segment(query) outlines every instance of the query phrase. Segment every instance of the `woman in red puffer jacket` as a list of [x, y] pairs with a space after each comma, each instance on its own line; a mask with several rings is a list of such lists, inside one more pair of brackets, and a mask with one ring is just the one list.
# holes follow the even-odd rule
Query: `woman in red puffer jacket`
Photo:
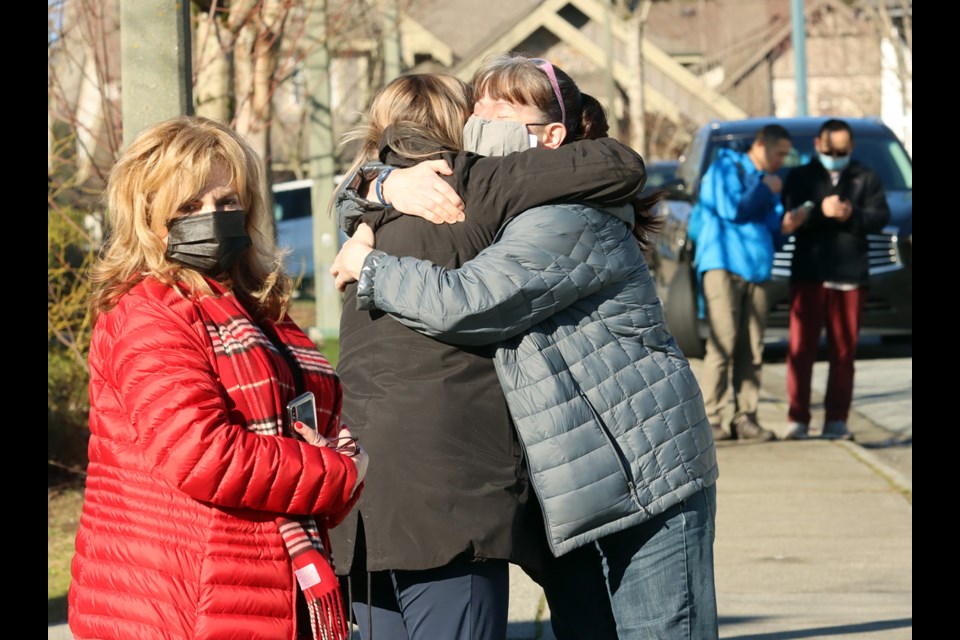
[[[203, 118], [181, 117], [153, 126], [140, 135], [114, 166], [108, 188], [111, 235], [92, 274], [94, 327], [90, 347], [90, 422], [89, 465], [68, 601], [69, 623], [75, 638], [200, 639], [347, 637], [348, 627], [331, 563], [327, 530], [342, 520], [358, 498], [368, 458], [340, 424], [341, 386], [332, 367], [286, 313], [291, 285], [280, 265], [262, 192], [258, 157], [239, 135], [221, 124]], [[309, 390], [316, 402], [317, 432], [283, 419], [288, 401]]]

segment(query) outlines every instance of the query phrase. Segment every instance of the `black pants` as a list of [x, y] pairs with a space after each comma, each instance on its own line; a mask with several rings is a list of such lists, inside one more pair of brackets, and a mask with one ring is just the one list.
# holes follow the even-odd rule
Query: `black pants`
[[528, 575], [543, 588], [550, 611], [551, 628], [557, 640], [617, 640], [618, 636], [599, 552], [594, 544], [586, 544], [558, 558], [551, 557], [545, 562], [544, 571], [535, 574], [527, 570]]
[[363, 640], [506, 640], [509, 599], [509, 567], [506, 561], [490, 560], [482, 562], [456, 562], [434, 569], [415, 571], [383, 571], [353, 576], [350, 582], [354, 616]]

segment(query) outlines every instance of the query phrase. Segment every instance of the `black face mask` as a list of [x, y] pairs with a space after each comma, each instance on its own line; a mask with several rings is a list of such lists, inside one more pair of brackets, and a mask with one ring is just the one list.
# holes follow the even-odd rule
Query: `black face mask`
[[252, 242], [245, 229], [245, 213], [241, 211], [228, 211], [186, 215], [172, 220], [168, 225], [169, 234], [167, 240], [166, 257], [210, 276], [216, 276], [231, 267]]

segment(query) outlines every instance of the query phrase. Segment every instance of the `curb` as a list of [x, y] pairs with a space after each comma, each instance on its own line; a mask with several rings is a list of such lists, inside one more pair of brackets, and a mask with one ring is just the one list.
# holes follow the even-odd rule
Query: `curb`
[[[892, 467], [869, 449], [857, 441], [833, 440], [832, 442], [844, 447], [856, 458], [882, 476], [890, 483], [893, 488], [912, 497], [912, 481], [900, 472]], [[768, 386], [769, 377], [764, 376], [761, 380], [761, 403], [765, 396], [770, 400], [780, 405], [785, 415], [788, 406], [785, 388], [774, 385]], [[869, 417], [857, 410], [854, 404], [850, 409], [850, 416], [856, 418], [847, 422], [862, 423], [872, 429], [880, 432], [889, 433], [889, 431]], [[811, 402], [823, 403], [823, 392], [813, 391], [811, 395]], [[764, 368], [768, 365], [765, 361]]]
[[[861, 445], [855, 442], [837, 440], [836, 443], [845, 448], [854, 456], [888, 480], [893, 487], [904, 493], [912, 495], [912, 482], [899, 472], [891, 467], [868, 449]], [[874, 425], [874, 423], [860, 414], [858, 415], [861, 419]]]

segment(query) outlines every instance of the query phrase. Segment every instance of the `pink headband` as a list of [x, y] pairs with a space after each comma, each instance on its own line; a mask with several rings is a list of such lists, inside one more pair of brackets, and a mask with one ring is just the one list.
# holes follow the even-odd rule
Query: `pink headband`
[[532, 58], [531, 61], [540, 69], [544, 71], [548, 78], [552, 87], [559, 105], [563, 124], [566, 125], [566, 114], [565, 107], [562, 95], [554, 69], [553, 65], [548, 61], [540, 58]]

